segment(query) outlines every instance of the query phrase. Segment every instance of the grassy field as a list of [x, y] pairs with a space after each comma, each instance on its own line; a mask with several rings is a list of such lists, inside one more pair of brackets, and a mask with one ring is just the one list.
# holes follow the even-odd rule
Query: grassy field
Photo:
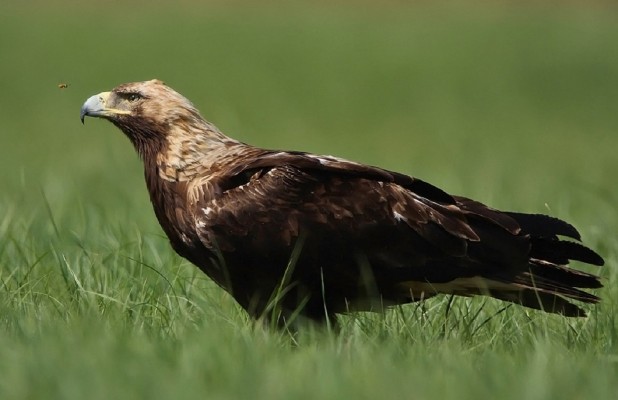
[[[176, 7], [112, 3], [33, 2], [28, 5], [10, 1], [0, 5], [0, 367], [0, 399], [249, 398], [396, 399], [610, 399], [618, 392], [618, 184], [618, 51], [617, 9], [601, 6], [488, 7], [454, 3], [447, 7], [404, 7], [393, 1], [381, 8], [364, 1], [355, 7], [342, 0], [333, 6], [250, 6], [241, 2], [194, 7], [188, 0]], [[604, 255], [608, 265], [598, 270], [607, 286], [597, 292], [604, 300], [586, 319], [565, 319], [485, 299], [456, 299], [447, 314], [448, 297], [395, 309], [381, 315], [360, 314], [342, 317], [340, 331], [309, 327], [296, 335], [268, 330], [251, 322], [232, 300], [194, 267], [173, 254], [150, 209], [139, 161], [125, 137], [111, 125], [94, 119], [79, 124], [79, 108], [86, 98], [120, 83], [157, 77], [189, 97], [206, 117], [231, 136], [256, 145], [333, 154], [419, 176], [447, 190], [511, 210], [550, 213], [575, 223], [587, 243]]]

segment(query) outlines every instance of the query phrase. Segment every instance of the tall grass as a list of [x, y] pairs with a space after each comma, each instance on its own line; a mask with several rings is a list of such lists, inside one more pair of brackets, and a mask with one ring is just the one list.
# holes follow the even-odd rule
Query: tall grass
[[[282, 7], [250, 8], [246, 5], [189, 5], [176, 8], [102, 4], [20, 6], [11, 3], [0, 6], [0, 89], [0, 398], [461, 398], [613, 398], [618, 388], [617, 187], [618, 114], [612, 110], [618, 102], [618, 29], [612, 8], [515, 8], [374, 6]], [[122, 82], [159, 77], [192, 99], [203, 114], [231, 136], [263, 147], [298, 149], [333, 154], [416, 175], [454, 193], [473, 197], [504, 209], [549, 213], [576, 223], [587, 243], [601, 252], [609, 265], [598, 270], [606, 287], [597, 292], [604, 300], [584, 319], [569, 319], [528, 310], [487, 299], [437, 298], [375, 314], [341, 316], [339, 329], [309, 326], [293, 334], [253, 323], [232, 299], [190, 264], [173, 254], [150, 209], [138, 160], [126, 139], [110, 124], [89, 120], [84, 128], [78, 122], [79, 107], [87, 97]]]

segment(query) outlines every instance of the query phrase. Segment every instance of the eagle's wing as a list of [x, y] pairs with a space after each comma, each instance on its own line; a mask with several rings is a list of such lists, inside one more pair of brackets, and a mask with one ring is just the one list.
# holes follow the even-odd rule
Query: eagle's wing
[[[235, 157], [217, 176], [209, 178], [206, 191], [203, 187], [196, 191], [206, 194], [198, 205], [197, 224], [210, 227], [214, 218], [220, 219], [220, 223], [237, 224], [239, 233], [243, 234], [259, 220], [264, 224], [274, 225], [273, 218], [291, 218], [282, 233], [285, 238], [294, 237], [298, 234], [296, 226], [300, 224], [324, 224], [349, 237], [357, 237], [362, 227], [396, 226], [403, 221], [420, 229], [429, 222], [435, 223], [455, 237], [475, 241], [479, 240], [476, 233], [470, 228], [462, 211], [458, 207], [454, 198], [441, 190], [423, 181], [401, 174], [329, 156], [318, 156], [301, 152], [279, 152], [248, 148], [247, 153], [240, 157]], [[498, 221], [515, 234], [518, 228], [515, 221], [503, 215]], [[268, 234], [271, 243], [277, 238]]]
[[599, 298], [576, 288], [593, 288], [601, 286], [596, 276], [566, 267], [570, 259], [600, 265], [603, 261], [597, 254], [580, 244], [559, 239], [558, 235], [580, 239], [577, 230], [567, 223], [547, 216], [501, 212], [469, 199], [451, 196], [430, 184], [408, 176], [332, 157], [315, 156], [307, 153], [266, 151], [253, 148], [245, 157], [237, 157], [220, 176], [208, 183], [219, 195], [205, 197], [196, 209], [195, 222], [200, 239], [208, 247], [216, 246], [226, 252], [243, 251], [249, 257], [268, 258], [279, 251], [288, 252], [302, 229], [326, 239], [319, 242], [325, 258], [333, 255], [324, 249], [337, 245], [342, 252], [361, 249], [378, 280], [384, 274], [412, 299], [439, 293], [451, 293], [463, 295], [484, 294], [529, 306], [570, 315], [579, 315], [583, 312], [562, 297], [595, 303]]
[[290, 165], [302, 170], [328, 173], [385, 182], [395, 183], [433, 201], [449, 204], [455, 204], [454, 198], [440, 189], [419, 179], [403, 174], [368, 165], [358, 163], [337, 157], [331, 156], [321, 156], [309, 153], [296, 151], [270, 151], [253, 148], [251, 152], [258, 151], [246, 160], [240, 159], [229, 171], [229, 175], [235, 176], [256, 170], [266, 169], [286, 165]]

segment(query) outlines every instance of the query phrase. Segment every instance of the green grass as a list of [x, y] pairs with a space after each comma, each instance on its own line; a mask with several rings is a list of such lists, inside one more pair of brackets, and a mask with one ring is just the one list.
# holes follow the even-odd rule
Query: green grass
[[[9, 3], [0, 6], [0, 259], [0, 398], [258, 398], [401, 398], [514, 399], [613, 398], [618, 391], [618, 211], [618, 156], [618, 67], [616, 9], [599, 6], [489, 8], [454, 4], [448, 7], [350, 5], [343, 1], [334, 6], [193, 6], [187, 1], [180, 7], [108, 4], [37, 3], [27, 6]], [[77, 114], [86, 97], [124, 82], [159, 77], [191, 99], [205, 115], [229, 135], [260, 146], [333, 154], [411, 174], [452, 192], [472, 197], [504, 209], [549, 213], [576, 223], [587, 243], [602, 253], [608, 265], [598, 270], [607, 286], [596, 293], [604, 299], [585, 319], [565, 319], [485, 299], [455, 299], [450, 308], [446, 297], [377, 314], [343, 316], [339, 332], [310, 326], [293, 336], [253, 324], [235, 303], [202, 274], [172, 252], [150, 209], [139, 162], [127, 140], [112, 125], [92, 119], [81, 125]], [[60, 82], [71, 84], [66, 90], [57, 89]]]

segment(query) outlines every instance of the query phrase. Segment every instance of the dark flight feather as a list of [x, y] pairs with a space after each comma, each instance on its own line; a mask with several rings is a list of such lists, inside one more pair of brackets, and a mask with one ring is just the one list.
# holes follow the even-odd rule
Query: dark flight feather
[[604, 259], [582, 244], [559, 239], [563, 237], [582, 240], [574, 226], [551, 216], [498, 211], [474, 200], [451, 195], [430, 184], [410, 176], [330, 156], [319, 156], [303, 152], [264, 150], [230, 139], [202, 117], [189, 101], [158, 80], [120, 85], [111, 92], [90, 97], [82, 109], [82, 115], [109, 119], [127, 135], [144, 161], [147, 186], [155, 212], [174, 249], [201, 269], [229, 293], [254, 317], [279, 317], [270, 312], [275, 298], [284, 318], [299, 313], [318, 321], [349, 310], [379, 310], [385, 306], [417, 301], [445, 292], [462, 296], [485, 295], [537, 309], [569, 316], [584, 316], [584, 311], [569, 300], [595, 304], [599, 298], [583, 290], [602, 287], [598, 276], [568, 267], [570, 259], [601, 266]]
[[581, 237], [578, 231], [573, 226], [566, 222], [550, 216], [539, 214], [529, 214], [510, 212], [506, 212], [507, 215], [516, 220], [520, 227], [527, 232], [535, 236], [555, 238], [557, 235], [566, 236], [581, 241]]

